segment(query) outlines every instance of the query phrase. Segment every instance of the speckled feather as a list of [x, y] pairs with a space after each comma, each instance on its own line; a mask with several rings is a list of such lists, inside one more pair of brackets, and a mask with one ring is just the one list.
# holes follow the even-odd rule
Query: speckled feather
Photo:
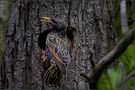
[[59, 36], [59, 33], [51, 32], [52, 33], [48, 34], [46, 42], [47, 46], [49, 42], [50, 43], [52, 48], [53, 48], [58, 55], [61, 59], [63, 63], [68, 64], [70, 62], [70, 58], [69, 47], [70, 46], [68, 41], [67, 38], [63, 36], [62, 38], [60, 34]]

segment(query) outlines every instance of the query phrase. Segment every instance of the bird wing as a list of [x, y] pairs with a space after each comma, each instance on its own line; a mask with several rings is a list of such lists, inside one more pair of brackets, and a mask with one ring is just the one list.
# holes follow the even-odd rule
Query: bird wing
[[70, 54], [68, 44], [67, 45], [68, 42], [64, 39], [66, 39], [65, 37], [62, 41], [61, 38], [62, 37], [60, 37], [55, 33], [54, 35], [54, 33], [51, 35], [52, 34], [48, 35], [48, 37], [47, 42], [49, 46], [50, 46], [53, 51], [54, 52], [55, 52], [60, 59], [62, 63], [67, 64], [70, 62]]

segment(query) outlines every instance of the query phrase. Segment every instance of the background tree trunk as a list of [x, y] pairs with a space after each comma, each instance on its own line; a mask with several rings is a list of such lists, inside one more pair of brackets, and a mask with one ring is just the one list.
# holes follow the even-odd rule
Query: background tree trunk
[[128, 32], [128, 26], [127, 13], [126, 8], [127, 10], [126, 5], [126, 0], [120, 0], [120, 8], [121, 22], [121, 28], [123, 35], [127, 30]]
[[6, 67], [6, 71], [10, 89], [13, 88], [16, 90], [20, 90], [26, 88], [31, 88], [31, 85], [33, 90], [39, 90], [43, 89], [43, 72], [40, 61], [39, 60], [39, 48], [37, 43], [38, 37], [41, 32], [45, 30], [45, 25], [42, 25], [44, 24], [40, 22], [40, 17], [45, 16], [51, 16], [60, 18], [66, 21], [67, 23], [69, 19], [72, 26], [76, 27], [77, 31], [75, 37], [75, 47], [73, 50], [74, 52], [72, 53], [73, 57], [71, 62], [67, 69], [67, 79], [66, 83], [64, 83], [67, 89], [72, 90], [87, 90], [93, 86], [91, 84], [89, 88], [89, 84], [82, 76], [81, 78], [80, 73], [83, 73], [89, 76], [92, 71], [95, 64], [113, 48], [115, 36], [112, 23], [112, 9], [111, 0], [55, 0], [17, 0], [14, 4], [12, 10], [11, 16], [10, 17], [8, 30], [6, 34], [6, 52], [5, 59]]

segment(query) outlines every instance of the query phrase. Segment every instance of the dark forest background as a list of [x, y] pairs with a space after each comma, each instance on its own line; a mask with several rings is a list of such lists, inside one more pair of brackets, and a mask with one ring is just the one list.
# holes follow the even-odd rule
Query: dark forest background
[[0, 89], [5, 89], [5, 88], [18, 90], [27, 89], [40, 90], [44, 89], [44, 85], [42, 76], [43, 72], [41, 63], [39, 60], [39, 49], [37, 41], [39, 34], [45, 30], [46, 26], [40, 21], [40, 17], [45, 16], [52, 16], [60, 18], [68, 23], [69, 21], [71, 25], [77, 29], [75, 36], [74, 48], [72, 53], [73, 57], [71, 62], [68, 67], [68, 81], [64, 83], [68, 90], [91, 90], [89, 89], [110, 90], [122, 89], [125, 90], [135, 90], [135, 40], [134, 42], [135, 34], [135, 0], [0, 0]]

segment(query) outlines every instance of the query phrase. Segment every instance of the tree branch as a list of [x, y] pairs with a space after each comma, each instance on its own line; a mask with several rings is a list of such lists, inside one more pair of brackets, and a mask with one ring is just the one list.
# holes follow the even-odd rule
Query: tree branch
[[135, 76], [135, 70], [133, 71], [127, 75], [124, 79], [120, 81], [117, 87], [120, 87], [127, 81], [132, 77]]
[[98, 80], [100, 78], [102, 71], [106, 68], [113, 62], [114, 62], [114, 60], [122, 54], [131, 43], [134, 39], [134, 37], [135, 29], [131, 30], [130, 30], [128, 34], [119, 42], [117, 46], [104, 57], [99, 61], [95, 68], [93, 73], [90, 77], [90, 80]]

